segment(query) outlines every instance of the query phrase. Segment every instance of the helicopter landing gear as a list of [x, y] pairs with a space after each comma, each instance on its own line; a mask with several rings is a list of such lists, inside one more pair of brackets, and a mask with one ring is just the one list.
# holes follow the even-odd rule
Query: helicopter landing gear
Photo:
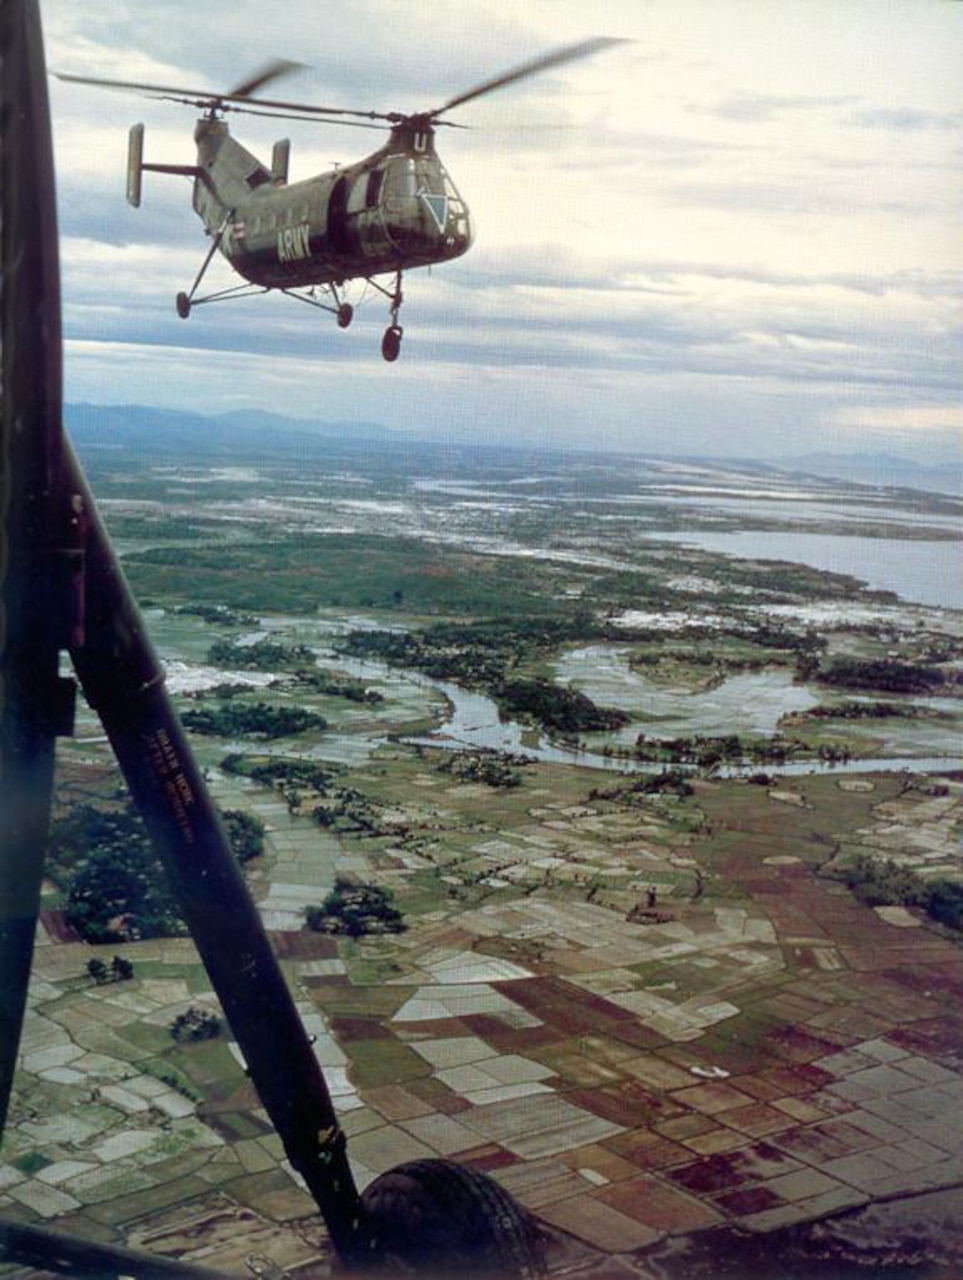
[[544, 1274], [540, 1233], [533, 1220], [498, 1183], [480, 1171], [442, 1159], [427, 1159], [404, 1163], [381, 1175], [361, 1193], [362, 1220], [374, 1271], [436, 1276], [469, 1275], [530, 1280]]
[[383, 335], [382, 346], [382, 354], [384, 359], [389, 362], [394, 362], [399, 357], [403, 330], [398, 321], [399, 314], [403, 299], [403, 295], [401, 287], [402, 279], [402, 274], [399, 269], [396, 276], [394, 292], [389, 295], [391, 323]]
[[351, 304], [344, 302], [339, 305], [336, 313], [337, 323], [340, 328], [345, 329], [351, 324], [354, 314], [354, 309]]
[[[192, 301], [197, 290], [212, 260], [222, 241], [227, 228], [233, 216], [233, 210], [225, 216], [219, 228], [213, 234], [211, 246], [191, 287], [189, 293], [181, 292], [177, 294], [175, 301], [178, 316], [182, 319], [187, 319], [190, 313]], [[206, 299], [198, 299], [198, 302], [210, 300]], [[213, 295], [211, 300], [220, 295]]]
[[393, 324], [384, 333], [381, 346], [383, 358], [390, 363], [396, 361], [400, 353], [403, 330], [400, 326]]

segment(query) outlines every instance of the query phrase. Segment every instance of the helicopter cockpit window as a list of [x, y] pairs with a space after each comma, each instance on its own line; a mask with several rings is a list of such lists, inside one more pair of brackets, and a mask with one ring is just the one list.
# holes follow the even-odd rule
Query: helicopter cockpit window
[[379, 199], [384, 177], [384, 170], [376, 169], [368, 174], [365, 199], [366, 208], [371, 209], [376, 207]]
[[267, 170], [259, 166], [255, 169], [247, 176], [246, 181], [249, 188], [253, 190], [260, 186], [271, 182], [271, 175]]

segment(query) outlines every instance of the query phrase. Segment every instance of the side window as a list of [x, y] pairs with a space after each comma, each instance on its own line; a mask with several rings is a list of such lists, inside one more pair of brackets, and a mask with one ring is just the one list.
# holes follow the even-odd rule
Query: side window
[[375, 208], [378, 203], [382, 187], [384, 175], [384, 171], [380, 169], [376, 169], [371, 171], [368, 175], [365, 197], [365, 207], [369, 209]]

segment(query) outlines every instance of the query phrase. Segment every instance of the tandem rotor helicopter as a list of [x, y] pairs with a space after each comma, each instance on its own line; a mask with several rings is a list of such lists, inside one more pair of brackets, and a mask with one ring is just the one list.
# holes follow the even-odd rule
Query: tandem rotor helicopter
[[[266, 84], [300, 68], [300, 64], [278, 59], [226, 94], [57, 73], [62, 81], [126, 90], [193, 107], [203, 112], [194, 129], [197, 159], [194, 165], [149, 164], [143, 160], [144, 125], [130, 128], [126, 196], [132, 207], [140, 206], [144, 171], [193, 177], [193, 207], [213, 241], [190, 290], [176, 294], [177, 315], [186, 320], [193, 306], [276, 290], [334, 314], [341, 329], [350, 326], [354, 311], [341, 292], [348, 281], [363, 278], [389, 300], [390, 323], [382, 338], [382, 355], [388, 362], [398, 359], [403, 331], [399, 321], [403, 271], [459, 258], [472, 244], [471, 214], [434, 149], [438, 126], [462, 127], [440, 117], [455, 108], [520, 80], [597, 53], [623, 41], [602, 36], [563, 47], [515, 67], [449, 99], [439, 108], [409, 114], [316, 106], [255, 96]], [[276, 141], [269, 169], [231, 136], [224, 115], [228, 112], [316, 122], [351, 117], [346, 123], [372, 122], [366, 127], [390, 129], [387, 143], [362, 160], [295, 183], [288, 183], [289, 139]], [[199, 297], [196, 293], [214, 256], [219, 251], [245, 283]], [[380, 275], [394, 276], [388, 287], [374, 278]]]

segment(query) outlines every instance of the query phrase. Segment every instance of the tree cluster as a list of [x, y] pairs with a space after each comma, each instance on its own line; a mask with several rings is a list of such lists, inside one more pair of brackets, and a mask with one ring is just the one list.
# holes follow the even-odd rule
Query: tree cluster
[[[104, 809], [86, 803], [73, 809], [52, 826], [49, 847], [49, 874], [65, 893], [65, 917], [87, 943], [101, 944], [159, 936], [182, 936], [187, 930], [163, 865], [154, 850], [140, 815], [130, 804], [122, 809]], [[242, 863], [263, 851], [264, 825], [256, 816], [228, 810], [222, 815], [232, 850]], [[114, 979], [126, 976], [114, 968]]]
[[277, 707], [260, 701], [254, 704], [231, 703], [214, 708], [198, 708], [185, 711], [181, 718], [186, 728], [203, 735], [225, 737], [249, 736], [270, 739], [292, 736], [311, 730], [321, 731], [328, 727], [322, 716], [299, 707]]
[[402, 914], [394, 905], [393, 896], [389, 890], [371, 883], [355, 884], [342, 877], [338, 877], [332, 890], [319, 906], [309, 906], [304, 910], [307, 928], [320, 932], [358, 937], [374, 934], [399, 933], [405, 929]]
[[529, 763], [528, 757], [488, 750], [452, 752], [438, 767], [440, 772], [448, 773], [462, 782], [480, 783], [496, 789], [511, 789], [521, 785], [521, 775], [517, 766]]
[[230, 845], [239, 863], [243, 864], [262, 854], [264, 850], [265, 825], [259, 817], [245, 810], [222, 810], [221, 816]]
[[208, 1010], [193, 1006], [182, 1014], [178, 1015], [170, 1026], [170, 1034], [177, 1043], [192, 1043], [214, 1038], [219, 1035], [222, 1023], [219, 1017]]
[[208, 649], [208, 661], [213, 665], [236, 670], [271, 671], [295, 667], [306, 662], [313, 662], [314, 656], [310, 648], [304, 645], [286, 646], [273, 641], [261, 640], [249, 645], [241, 645], [229, 640], [217, 640]]
[[178, 906], [170, 889], [165, 872], [152, 847], [140, 815], [130, 806], [120, 810], [108, 810], [81, 804], [53, 826], [50, 843], [50, 869], [52, 877], [66, 889], [65, 919], [90, 943], [105, 943], [156, 936], [175, 936], [186, 932]]
[[945, 879], [928, 880], [910, 868], [900, 865], [889, 859], [875, 859], [865, 854], [860, 854], [838, 874], [859, 900], [870, 906], [899, 905], [921, 908], [934, 920], [955, 930], [963, 930], [963, 882]]

